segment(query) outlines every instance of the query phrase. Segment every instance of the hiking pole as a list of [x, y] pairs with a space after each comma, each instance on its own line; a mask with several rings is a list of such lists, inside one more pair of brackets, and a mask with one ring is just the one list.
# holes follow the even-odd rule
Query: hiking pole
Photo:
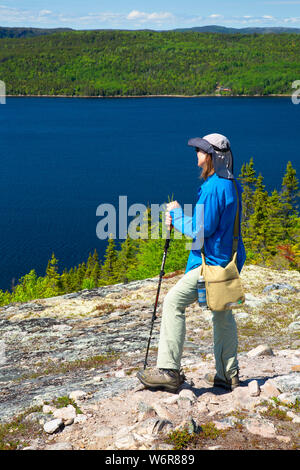
[[151, 322], [150, 336], [149, 336], [144, 365], [144, 369], [146, 369], [149, 350], [152, 334], [154, 323], [157, 317], [156, 316], [156, 312], [158, 301], [160, 290], [162, 279], [164, 275], [165, 274], [164, 269], [167, 253], [169, 246], [170, 242], [170, 238], [172, 229], [172, 225], [171, 224], [168, 230], [164, 250], [159, 279], [158, 287], [156, 297], [153, 314]]

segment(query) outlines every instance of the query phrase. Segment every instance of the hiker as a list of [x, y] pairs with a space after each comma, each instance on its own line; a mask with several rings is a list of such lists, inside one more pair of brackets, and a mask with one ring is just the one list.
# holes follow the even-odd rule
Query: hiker
[[[205, 180], [198, 190], [198, 197], [197, 204], [204, 205], [204, 247], [206, 264], [226, 267], [232, 258], [233, 240], [233, 231], [237, 209], [237, 194], [232, 179], [236, 181], [239, 197], [239, 235], [237, 245], [237, 268], [240, 274], [246, 258], [245, 248], [241, 236], [242, 201], [241, 196], [243, 190], [239, 182], [233, 177], [233, 159], [229, 140], [221, 134], [214, 133], [201, 138], [193, 138], [188, 141], [188, 145], [195, 148], [198, 161], [198, 167], [202, 168], [201, 178]], [[185, 308], [198, 299], [197, 282], [199, 276], [202, 262], [201, 247], [192, 248], [187, 262], [185, 274], [170, 290], [164, 298], [157, 361], [157, 367], [139, 371], [136, 376], [148, 388], [176, 392], [185, 379], [184, 375], [181, 369], [181, 360], [186, 332], [185, 321]], [[240, 385], [237, 355], [238, 342], [236, 322], [231, 309], [222, 311], [212, 311], [215, 366], [216, 374], [205, 374], [204, 379], [209, 386], [218, 386], [231, 390]], [[167, 205], [165, 216], [166, 225], [194, 238], [199, 228], [195, 226], [195, 219], [196, 207], [192, 218], [185, 215], [181, 207], [176, 200]]]

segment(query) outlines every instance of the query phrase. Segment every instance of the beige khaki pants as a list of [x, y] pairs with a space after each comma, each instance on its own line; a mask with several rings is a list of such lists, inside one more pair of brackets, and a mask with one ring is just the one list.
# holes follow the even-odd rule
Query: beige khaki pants
[[[161, 323], [157, 363], [157, 368], [175, 369], [179, 370], [181, 365], [181, 360], [186, 331], [185, 318], [185, 307], [198, 300], [197, 283], [200, 271], [200, 267], [190, 271], [181, 278], [170, 290], [165, 297], [163, 304], [163, 310]], [[215, 364], [217, 376], [224, 380], [232, 378], [237, 372], [238, 368], [237, 353], [238, 342], [236, 322], [231, 310], [226, 310], [221, 312], [212, 311]], [[199, 317], [201, 314], [201, 309], [199, 306]]]

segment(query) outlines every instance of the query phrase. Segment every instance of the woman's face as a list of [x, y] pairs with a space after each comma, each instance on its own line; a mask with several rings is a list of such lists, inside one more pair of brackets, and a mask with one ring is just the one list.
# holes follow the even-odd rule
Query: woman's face
[[209, 155], [197, 148], [196, 147], [196, 151], [198, 160], [198, 167], [204, 168], [205, 167], [207, 160], [208, 162]]

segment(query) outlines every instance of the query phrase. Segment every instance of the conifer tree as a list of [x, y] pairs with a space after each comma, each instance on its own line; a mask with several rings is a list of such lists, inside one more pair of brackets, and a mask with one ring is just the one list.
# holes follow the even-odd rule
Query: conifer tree
[[110, 235], [107, 246], [106, 251], [104, 256], [105, 260], [101, 269], [99, 283], [99, 285], [107, 285], [115, 283], [117, 278], [116, 268], [117, 254], [115, 242], [111, 235]]
[[65, 293], [69, 293], [72, 292], [72, 277], [70, 273], [69, 274], [66, 268], [65, 268], [62, 273], [60, 278], [63, 292]]
[[248, 235], [244, 237], [245, 248], [253, 252], [259, 261], [265, 262], [267, 255], [267, 235], [266, 231], [268, 215], [267, 211], [268, 199], [268, 194], [263, 183], [263, 177], [260, 172], [255, 185], [255, 191], [253, 197], [254, 210], [249, 219], [249, 228]]
[[76, 282], [77, 280], [78, 289], [81, 289], [83, 280], [85, 278], [86, 270], [86, 266], [84, 262], [80, 263], [77, 270], [77, 277]]
[[298, 214], [299, 202], [300, 193], [299, 188], [299, 183], [298, 179], [296, 175], [296, 171], [293, 167], [291, 162], [289, 161], [287, 165], [285, 176], [283, 177], [282, 184], [281, 198], [283, 202], [287, 205], [286, 209], [286, 213], [288, 217]]
[[50, 287], [55, 290], [59, 288], [60, 286], [60, 276], [58, 272], [58, 261], [55, 256], [53, 251], [51, 258], [48, 262], [46, 269], [46, 276], [49, 282], [49, 287]]
[[299, 215], [298, 206], [300, 193], [299, 190], [299, 182], [296, 176], [296, 170], [292, 166], [290, 160], [287, 165], [285, 176], [283, 178], [282, 182], [282, 186], [280, 196], [282, 204], [282, 212], [281, 216], [283, 221], [283, 225], [285, 232], [284, 236], [287, 242], [293, 243], [295, 241], [293, 235], [295, 226], [297, 222], [297, 218]]
[[273, 257], [278, 253], [278, 246], [284, 239], [284, 231], [282, 209], [282, 205], [281, 201], [280, 196], [276, 188], [269, 197], [266, 209], [267, 218], [266, 219], [266, 237], [268, 250]]
[[253, 198], [255, 190], [255, 186], [257, 181], [256, 172], [254, 166], [253, 157], [251, 157], [249, 163], [243, 163], [241, 168], [241, 172], [238, 178], [241, 183], [243, 188], [242, 199], [242, 205], [243, 209], [242, 211], [241, 230], [244, 237], [249, 237], [249, 223], [250, 217], [253, 213], [254, 209], [254, 205]]
[[129, 271], [135, 268], [136, 264], [136, 255], [138, 251], [139, 244], [137, 240], [131, 239], [128, 234], [127, 237], [121, 245], [121, 249], [118, 253], [116, 264], [117, 280], [122, 283], [127, 283], [129, 280]]
[[69, 271], [69, 280], [71, 291], [69, 292], [75, 292], [77, 289], [78, 291], [77, 278], [77, 268], [75, 267], [71, 267]]
[[94, 261], [92, 256], [90, 252], [89, 254], [86, 266], [86, 272], [85, 274], [88, 279], [90, 277], [93, 270], [94, 265]]

